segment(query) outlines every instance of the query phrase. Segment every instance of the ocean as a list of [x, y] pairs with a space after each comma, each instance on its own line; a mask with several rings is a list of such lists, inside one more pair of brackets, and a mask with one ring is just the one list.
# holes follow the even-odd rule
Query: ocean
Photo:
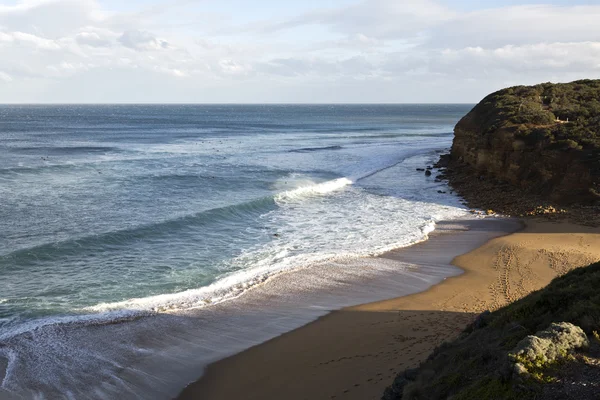
[[[471, 109], [471, 105], [442, 105], [1, 105], [0, 115], [0, 395], [16, 394], [41, 398], [129, 398], [169, 398], [209, 362], [290, 329], [336, 307], [374, 299], [373, 293], [352, 291], [323, 297], [306, 296], [268, 310], [271, 296], [287, 297], [332, 285], [340, 289], [353, 279], [370, 279], [380, 273], [403, 270], [397, 275], [421, 290], [444, 274], [384, 263], [364, 265], [385, 252], [424, 240], [438, 221], [467, 217], [468, 211], [444, 183], [415, 169], [432, 165], [451, 144], [454, 124]], [[287, 316], [268, 329], [253, 333], [243, 327], [275, 320], [270, 312]], [[250, 298], [257, 298], [267, 315], [241, 307]], [[269, 284], [285, 274], [289, 286]], [[176, 360], [181, 369], [165, 367], [165, 360]]]

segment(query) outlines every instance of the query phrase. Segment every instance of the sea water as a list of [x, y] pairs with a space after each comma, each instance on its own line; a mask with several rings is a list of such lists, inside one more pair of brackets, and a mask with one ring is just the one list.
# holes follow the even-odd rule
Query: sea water
[[[339, 283], [343, 274], [361, 275], [373, 269], [360, 261], [425, 239], [437, 221], [466, 216], [466, 210], [444, 183], [415, 170], [430, 165], [451, 145], [453, 125], [471, 108], [467, 105], [0, 105], [0, 360], [1, 393], [26, 393], [43, 397], [80, 397], [91, 381], [119, 380], [137, 356], [141, 376], [155, 367], [139, 361], [139, 355], [178, 348], [173, 342], [140, 345], [139, 329], [150, 326], [159, 333], [163, 326], [204, 336], [203, 329], [223, 329], [235, 337], [236, 324], [221, 325], [234, 305], [243, 303], [251, 291], [281, 274], [318, 266], [317, 272], [299, 274], [293, 288], [272, 286], [270, 294], [284, 295], [294, 290]], [[110, 397], [128, 390], [113, 382], [88, 392], [89, 398]], [[404, 283], [423, 278], [427, 271], [407, 269], [399, 275]], [[150, 384], [137, 377], [131, 395], [152, 386], [155, 394], [161, 385]], [[89, 349], [89, 342], [103, 342], [102, 351]], [[117, 329], [122, 340], [114, 343], [110, 329]], [[335, 308], [324, 299], [318, 307]], [[195, 311], [194, 318], [174, 318]], [[380, 262], [381, 270], [398, 269]], [[277, 332], [293, 327], [282, 323]], [[244, 342], [229, 350], [244, 348]]]

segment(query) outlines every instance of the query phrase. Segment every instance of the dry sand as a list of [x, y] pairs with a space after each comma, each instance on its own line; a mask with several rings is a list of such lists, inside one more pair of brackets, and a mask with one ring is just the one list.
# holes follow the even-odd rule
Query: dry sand
[[[181, 394], [180, 399], [216, 400], [233, 399], [287, 399], [380, 399], [384, 389], [398, 372], [416, 366], [426, 358], [436, 346], [457, 336], [479, 312], [498, 308], [548, 284], [551, 279], [572, 269], [600, 260], [600, 229], [562, 223], [528, 221], [522, 231], [492, 240], [471, 252], [454, 259], [453, 263], [466, 271], [462, 275], [450, 278], [422, 293], [348, 308], [331, 313], [310, 324], [211, 365], [199, 381], [191, 385]], [[385, 255], [389, 258], [400, 257], [402, 249]]]

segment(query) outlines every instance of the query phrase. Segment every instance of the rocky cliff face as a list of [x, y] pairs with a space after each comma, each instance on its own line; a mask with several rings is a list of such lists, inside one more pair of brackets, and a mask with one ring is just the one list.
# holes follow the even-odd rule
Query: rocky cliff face
[[453, 168], [467, 168], [477, 179], [492, 179], [510, 184], [526, 192], [544, 196], [560, 203], [571, 203], [588, 204], [600, 201], [600, 80], [588, 80], [564, 84], [544, 84], [526, 87], [522, 86], [505, 89], [487, 96], [456, 124], [451, 156]]

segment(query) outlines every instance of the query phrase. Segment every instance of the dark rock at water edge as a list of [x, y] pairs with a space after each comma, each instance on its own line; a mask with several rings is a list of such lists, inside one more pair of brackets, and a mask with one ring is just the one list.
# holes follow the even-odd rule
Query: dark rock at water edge
[[442, 154], [439, 159], [434, 166], [436, 168], [444, 168], [448, 167], [451, 158], [450, 154]]

